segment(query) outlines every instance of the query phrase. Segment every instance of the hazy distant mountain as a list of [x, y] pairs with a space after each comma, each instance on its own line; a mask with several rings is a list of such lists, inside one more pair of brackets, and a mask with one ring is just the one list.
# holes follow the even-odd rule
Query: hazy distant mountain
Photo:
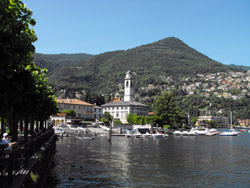
[[[84, 89], [89, 89], [94, 92], [106, 92], [118, 90], [118, 84], [123, 82], [126, 71], [129, 70], [136, 73], [136, 86], [145, 86], [149, 84], [160, 84], [164, 82], [160, 78], [160, 76], [171, 76], [175, 78], [179, 78], [188, 75], [194, 75], [200, 73], [207, 73], [224, 72], [232, 70], [235, 70], [235, 68], [219, 63], [200, 53], [187, 45], [177, 38], [171, 37], [150, 44], [144, 45], [127, 50], [109, 52], [94, 56], [78, 63], [72, 63], [70, 58], [66, 61], [73, 64], [69, 67], [60, 66], [62, 68], [52, 69], [49, 75], [49, 81], [54, 84], [58, 88], [72, 88], [73, 90]], [[35, 58], [35, 62], [37, 63], [38, 58]], [[52, 61], [50, 58], [50, 64]]]
[[234, 68], [238, 68], [243, 70], [247, 70], [245, 71], [250, 70], [250, 66], [236, 65], [232, 64], [228, 65]]
[[36, 65], [42, 68], [47, 68], [49, 71], [50, 72], [54, 70], [55, 69], [59, 69], [63, 67], [69, 66], [73, 66], [91, 57], [93, 55], [83, 53], [73, 54], [45, 54], [35, 53], [33, 57]]

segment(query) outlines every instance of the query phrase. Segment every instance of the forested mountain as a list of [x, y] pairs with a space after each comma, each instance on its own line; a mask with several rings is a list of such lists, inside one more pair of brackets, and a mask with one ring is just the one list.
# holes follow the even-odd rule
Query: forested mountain
[[234, 68], [239, 68], [243, 70], [247, 70], [246, 71], [250, 70], [250, 66], [236, 65], [232, 64], [228, 65]]
[[45, 54], [35, 53], [33, 57], [35, 62], [37, 66], [43, 68], [47, 68], [49, 72], [53, 71], [55, 69], [59, 69], [63, 67], [69, 66], [73, 66], [91, 57], [93, 55], [83, 53], [73, 54]]
[[[71, 62], [69, 59], [68, 62], [67, 67], [61, 65], [61, 68], [57, 67], [57, 69], [46, 67], [50, 70], [49, 77], [49, 82], [53, 83], [56, 88], [68, 88], [72, 90], [78, 90], [87, 89], [93, 92], [113, 92], [118, 89], [118, 84], [123, 82], [126, 71], [129, 70], [136, 73], [136, 86], [145, 86], [149, 84], [159, 84], [163, 82], [160, 78], [160, 76], [171, 76], [174, 78], [180, 78], [187, 75], [194, 75], [200, 73], [207, 73], [224, 72], [236, 69], [228, 66], [227, 66], [213, 60], [193, 49], [177, 38], [171, 37], [150, 44], [144, 45], [127, 50], [109, 52], [94, 56], [78, 63], [75, 61]], [[39, 55], [38, 53], [34, 60], [37, 65], [42, 64], [39, 60]], [[48, 62], [49, 65], [52, 62]]]

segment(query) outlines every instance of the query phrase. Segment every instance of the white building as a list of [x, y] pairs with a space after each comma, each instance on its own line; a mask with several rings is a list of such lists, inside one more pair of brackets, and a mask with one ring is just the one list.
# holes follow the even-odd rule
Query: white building
[[134, 82], [133, 77], [131, 71], [127, 71], [126, 76], [124, 80], [124, 101], [116, 100], [114, 100], [101, 106], [103, 109], [103, 113], [108, 112], [112, 115], [114, 119], [121, 119], [119, 120], [123, 123], [127, 123], [127, 122], [126, 118], [129, 113], [131, 113], [135, 114], [139, 116], [147, 116], [148, 114], [149, 107], [148, 106], [138, 102], [134, 101], [134, 90], [133, 86]]

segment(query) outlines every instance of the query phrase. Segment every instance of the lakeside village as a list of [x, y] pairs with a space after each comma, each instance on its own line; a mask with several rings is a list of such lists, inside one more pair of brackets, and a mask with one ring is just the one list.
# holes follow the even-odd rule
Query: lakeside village
[[[208, 121], [214, 121], [218, 124], [227, 126], [228, 125], [232, 125], [232, 121], [229, 117], [207, 116], [200, 116], [196, 123], [196, 127], [188, 131], [184, 130], [185, 131], [176, 130], [169, 131], [150, 125], [128, 125], [127, 118], [128, 114], [132, 113], [141, 116], [149, 116], [153, 113], [149, 111], [149, 107], [139, 102], [134, 101], [134, 80], [131, 71], [127, 71], [124, 81], [124, 98], [123, 102], [120, 98], [112, 98], [111, 102], [98, 106], [76, 99], [57, 99], [60, 111], [73, 109], [76, 113], [74, 118], [68, 116], [64, 113], [59, 113], [55, 116], [51, 116], [51, 123], [54, 127], [58, 135], [63, 136], [74, 133], [91, 133], [91, 135], [97, 134], [102, 136], [111, 135], [130, 137], [134, 136], [135, 137], [166, 137], [170, 133], [176, 135], [190, 136], [201, 135], [207, 135], [209, 136], [218, 134], [222, 136], [236, 136], [240, 133], [231, 128], [229, 131], [219, 133], [216, 129], [208, 129], [206, 123]], [[244, 88], [241, 94], [249, 94], [250, 82], [249, 84], [250, 76], [250, 70], [246, 73], [239, 72], [235, 73], [232, 72], [228, 73], [222, 73], [203, 75], [200, 74], [196, 79], [201, 78], [205, 81], [211, 81], [210, 85], [199, 80], [188, 78], [185, 79], [182, 88], [188, 91], [197, 92], [194, 88], [201, 86], [207, 92], [217, 89], [219, 89], [225, 92], [231, 90], [228, 88]], [[110, 126], [106, 126], [100, 120], [107, 111], [115, 119], [119, 120], [124, 125], [116, 125], [112, 122]], [[246, 128], [250, 127], [250, 119], [238, 121], [242, 132], [246, 132]], [[232, 96], [236, 100], [240, 98], [240, 95], [230, 95], [225, 93], [221, 96], [226, 97]], [[93, 136], [87, 137], [86, 136], [82, 137], [76, 136], [80, 139], [93, 139]], [[187, 86], [187, 82], [191, 83], [191, 80], [196, 82]], [[217, 82], [216, 88], [212, 81]], [[86, 119], [93, 121], [85, 121]], [[214, 92], [215, 95], [218, 92]]]

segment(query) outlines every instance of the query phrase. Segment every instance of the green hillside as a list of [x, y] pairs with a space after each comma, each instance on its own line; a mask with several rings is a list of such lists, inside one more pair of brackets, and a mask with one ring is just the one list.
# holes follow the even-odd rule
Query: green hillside
[[73, 66], [91, 57], [93, 55], [83, 53], [73, 54], [43, 54], [37, 53], [33, 56], [35, 64], [38, 66], [42, 68], [47, 68], [49, 72], [53, 71], [55, 69], [59, 69], [63, 67], [69, 66]]
[[224, 65], [209, 58], [190, 47], [177, 38], [171, 37], [146, 45], [141, 46], [124, 51], [119, 51], [109, 52], [94, 56], [77, 64], [73, 64], [69, 67], [64, 67], [52, 70], [49, 74], [49, 82], [53, 83], [58, 88], [68, 88], [75, 90], [87, 89], [93, 92], [115, 92], [118, 88], [118, 84], [123, 82], [126, 71], [129, 70], [136, 73], [136, 86], [145, 86], [149, 84], [159, 84], [163, 82], [159, 77], [162, 76], [171, 76], [176, 79], [181, 78], [187, 75], [194, 75], [200, 73], [206, 73], [225, 72], [236, 69], [225, 65]]
[[236, 65], [232, 64], [228, 65], [234, 68], [238, 68], [246, 71], [250, 70], [250, 66]]

